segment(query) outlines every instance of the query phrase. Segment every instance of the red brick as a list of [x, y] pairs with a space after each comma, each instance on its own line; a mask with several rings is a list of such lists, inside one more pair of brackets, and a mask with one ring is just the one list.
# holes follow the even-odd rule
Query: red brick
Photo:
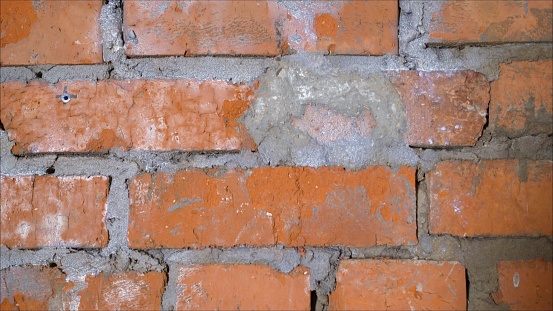
[[552, 42], [552, 12], [553, 6], [551, 1], [449, 1], [442, 4], [441, 10], [432, 14], [429, 37], [430, 43], [443, 44], [453, 44], [488, 43], [492, 44], [518, 42]]
[[[165, 151], [170, 150], [239, 150], [243, 148], [255, 148], [253, 142], [242, 125], [235, 120], [248, 108], [255, 92], [245, 85], [235, 85], [220, 81], [172, 80], [129, 80], [125, 81], [67, 81], [53, 85], [35, 82], [24, 85], [18, 82], [2, 83], [0, 98], [2, 102], [0, 113], [1, 120], [10, 137], [16, 144], [11, 152], [18, 153], [71, 152], [105, 152], [114, 148], [124, 149]], [[65, 104], [55, 96], [61, 94], [66, 85], [69, 94], [78, 96]]]
[[534, 135], [542, 133], [553, 134], [553, 73], [553, 60], [544, 60], [532, 62], [521, 61], [508, 64], [500, 64], [500, 74], [499, 79], [491, 83], [490, 122], [490, 126], [494, 132], [505, 134], [511, 137], [526, 135]]
[[136, 272], [128, 272], [121, 274], [102, 274], [94, 276], [87, 276], [85, 280], [87, 284], [86, 288], [77, 293], [78, 309], [81, 310], [161, 310], [162, 297], [165, 286], [165, 274], [158, 272], [149, 272], [145, 274]]
[[403, 167], [396, 172], [384, 167], [370, 167], [361, 171], [348, 171], [334, 167], [328, 168], [280, 167], [227, 172], [213, 171], [207, 173], [197, 170], [181, 171], [173, 175], [165, 173], [139, 175], [130, 182], [131, 205], [128, 238], [130, 246], [136, 248], [155, 248], [162, 247], [177, 248], [188, 247], [250, 245], [256, 246], [281, 244], [289, 246], [311, 245], [315, 246], [340, 245], [359, 247], [386, 244], [396, 245], [416, 243], [415, 204], [415, 168]]
[[124, 6], [124, 30], [126, 42], [126, 54], [130, 56], [161, 55], [254, 55], [273, 56], [298, 50], [336, 54], [364, 54], [379, 55], [387, 53], [397, 54], [398, 5], [396, 1], [352, 1], [344, 2], [322, 1], [316, 6], [295, 2], [290, 9], [275, 1], [203, 1], [179, 2], [125, 1]]
[[396, 87], [406, 106], [407, 131], [404, 138], [409, 145], [420, 147], [458, 146], [473, 146], [481, 135], [486, 119], [488, 104], [490, 99], [489, 90], [489, 84], [484, 76], [478, 73], [470, 71], [452, 72], [432, 72], [402, 71], [398, 73], [390, 73], [391, 81]]
[[552, 172], [553, 166], [551, 161], [486, 160], [478, 163], [464, 162], [440, 162], [436, 167], [427, 177], [427, 183], [430, 196], [430, 232], [437, 234], [445, 233], [460, 236], [499, 235], [553, 235], [553, 219], [552, 214], [553, 198]]
[[192, 265], [178, 267], [178, 274], [176, 282], [177, 288], [177, 300], [175, 308], [179, 310], [300, 310], [310, 310], [310, 296], [309, 273], [305, 268], [297, 268], [288, 274], [278, 272], [268, 267], [256, 265]]
[[0, 40], [1, 65], [64, 64], [89, 64], [102, 62], [102, 51], [99, 21], [102, 1], [67, 1], [49, 0], [41, 1], [22, 0], [18, 1], [0, 1], [0, 15], [2, 34]]
[[106, 203], [109, 185], [109, 178], [100, 176], [90, 177], [70, 176], [64, 177], [40, 176], [20, 176], [14, 177], [0, 176], [0, 181], [1, 196], [0, 200], [1, 214], [1, 232], [0, 243], [9, 247], [34, 248], [46, 246], [95, 247], [102, 247], [106, 245], [108, 238], [108, 234], [105, 225]]
[[[392, 0], [358, 1], [320, 1], [326, 5], [325, 9], [317, 9], [308, 3], [295, 4], [299, 8], [296, 12], [291, 10], [287, 13], [292, 18], [285, 23], [285, 38], [290, 48], [296, 50], [312, 52], [322, 52], [327, 54], [364, 55], [398, 54], [398, 10], [399, 6], [397, 1]], [[302, 41], [294, 40], [298, 35]]]
[[541, 260], [523, 261], [502, 261], [496, 266], [499, 273], [499, 291], [491, 295], [497, 304], [508, 304], [511, 310], [553, 310], [553, 262]]
[[340, 262], [336, 278], [336, 290], [329, 295], [329, 310], [466, 310], [466, 297], [465, 270], [463, 266], [454, 262], [440, 262], [405, 260], [346, 260]]
[[28, 266], [24, 267], [15, 267], [0, 271], [0, 285], [1, 301], [0, 310], [61, 310], [63, 305], [63, 291], [68, 285], [65, 280], [65, 276], [59, 269], [36, 266]]

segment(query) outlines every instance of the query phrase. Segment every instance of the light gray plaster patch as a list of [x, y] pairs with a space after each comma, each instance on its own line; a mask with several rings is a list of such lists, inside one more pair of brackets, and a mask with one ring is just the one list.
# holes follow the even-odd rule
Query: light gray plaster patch
[[[349, 168], [360, 168], [369, 164], [392, 165], [415, 165], [418, 159], [402, 139], [406, 128], [404, 107], [396, 90], [384, 75], [375, 73], [368, 76], [349, 73], [331, 73], [320, 75], [300, 66], [295, 62], [281, 61], [278, 67], [273, 67], [264, 75], [259, 88], [257, 100], [241, 119], [258, 145], [258, 149], [263, 161], [272, 166], [283, 165], [308, 165], [312, 166], [339, 165]], [[339, 119], [355, 121], [367, 112], [375, 118], [376, 126], [368, 136], [357, 131], [344, 135], [336, 135], [337, 141], [319, 141], [308, 132], [293, 124], [305, 116], [307, 107], [316, 111], [330, 111]], [[332, 130], [341, 126], [330, 124], [327, 128]]]

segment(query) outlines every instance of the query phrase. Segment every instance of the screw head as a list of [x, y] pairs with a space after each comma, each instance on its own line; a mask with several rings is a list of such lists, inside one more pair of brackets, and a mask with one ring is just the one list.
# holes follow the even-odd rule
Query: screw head
[[69, 94], [62, 94], [61, 99], [63, 103], [68, 103], [70, 101], [71, 97], [70, 98]]

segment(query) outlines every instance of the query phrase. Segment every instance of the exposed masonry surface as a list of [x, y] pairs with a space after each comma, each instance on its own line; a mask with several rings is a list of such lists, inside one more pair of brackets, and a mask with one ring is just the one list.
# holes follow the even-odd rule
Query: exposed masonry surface
[[[388, 268], [400, 278], [406, 273], [425, 274], [430, 261], [450, 261], [439, 270], [463, 277], [465, 267], [467, 281], [445, 291], [444, 295], [467, 292], [468, 301], [454, 301], [454, 308], [501, 310], [516, 306], [508, 287], [513, 269], [539, 276], [545, 259], [550, 272], [553, 250], [551, 224], [543, 223], [539, 232], [525, 232], [525, 222], [551, 220], [551, 213], [540, 209], [533, 216], [515, 206], [492, 210], [493, 214], [524, 219], [513, 226], [497, 227], [481, 236], [486, 224], [463, 228], [463, 232], [452, 232], [447, 223], [430, 222], [437, 216], [433, 206], [454, 198], [432, 196], [432, 188], [472, 187], [462, 179], [476, 168], [489, 176], [497, 159], [508, 163], [504, 179], [525, 182], [525, 202], [551, 202], [551, 198], [534, 196], [532, 185], [549, 189], [543, 181], [551, 180], [553, 145], [551, 122], [551, 95], [533, 99], [538, 111], [514, 105], [510, 115], [494, 106], [493, 94], [509, 88], [509, 73], [539, 68], [545, 70], [544, 81], [551, 81], [552, 44], [544, 43], [516, 44], [521, 41], [552, 41], [545, 33], [532, 38], [505, 37], [467, 33], [471, 46], [459, 46], [430, 25], [442, 8], [441, 1], [399, 1], [399, 55], [367, 56], [323, 56], [341, 51], [340, 41], [330, 42], [339, 48], [331, 51], [314, 43], [297, 54], [267, 58], [218, 56], [129, 58], [124, 52], [141, 53], [139, 28], [131, 32], [123, 20], [129, 5], [113, 0], [101, 6], [100, 29], [94, 55], [83, 56], [91, 65], [37, 65], [0, 67], [0, 81], [5, 85], [37, 85], [46, 103], [64, 105], [53, 96], [60, 94], [64, 85], [75, 85], [75, 92], [89, 83], [100, 85], [138, 83], [153, 79], [196, 81], [226, 80], [239, 94], [255, 88], [256, 97], [247, 103], [249, 108], [225, 115], [224, 103], [215, 103], [211, 111], [218, 119], [225, 134], [233, 138], [223, 153], [215, 145], [183, 147], [194, 152], [174, 151], [174, 140], [160, 139], [163, 147], [158, 150], [139, 150], [149, 141], [125, 140], [117, 133], [106, 133], [66, 143], [68, 147], [55, 154], [44, 153], [56, 142], [31, 140], [9, 140], [6, 129], [11, 126], [3, 115], [0, 133], [0, 173], [5, 176], [48, 175], [37, 179], [78, 176], [88, 180], [107, 176], [98, 182], [109, 188], [105, 199], [107, 239], [102, 231], [94, 237], [53, 237], [69, 247], [52, 247], [33, 242], [21, 249], [2, 235], [0, 270], [19, 290], [40, 292], [21, 280], [27, 277], [55, 294], [49, 305], [36, 305], [40, 308], [76, 308], [79, 304], [93, 308], [130, 308], [134, 305], [112, 304], [123, 301], [107, 284], [114, 283], [129, 287], [133, 303], [161, 305], [165, 309], [192, 308], [197, 301], [190, 282], [216, 274], [234, 281], [245, 273], [231, 264], [260, 265], [255, 278], [260, 287], [272, 287], [262, 280], [269, 278], [283, 281], [282, 289], [297, 295], [297, 305], [280, 305], [284, 309], [347, 309], [354, 292], [348, 291], [347, 273], [363, 273], [364, 278]], [[381, 175], [394, 176], [403, 170], [408, 176], [404, 199], [413, 207], [411, 214], [397, 216], [408, 227], [400, 244], [383, 237], [386, 245], [367, 235], [369, 247], [358, 247], [354, 240], [344, 244], [338, 235], [332, 243], [316, 239], [316, 219], [279, 215], [283, 227], [275, 229], [267, 213], [276, 216], [277, 212], [266, 210], [250, 215], [232, 215], [234, 222], [266, 226], [265, 236], [241, 236], [238, 230], [216, 245], [201, 242], [205, 237], [195, 229], [209, 225], [224, 231], [224, 226], [195, 217], [189, 208], [201, 200], [211, 204], [213, 216], [218, 214], [216, 202], [224, 197], [185, 197], [167, 190], [180, 185], [168, 182], [158, 195], [174, 195], [175, 204], [169, 207], [196, 220], [189, 229], [167, 220], [167, 227], [152, 227], [150, 234], [160, 236], [160, 241], [143, 240], [144, 232], [135, 232], [136, 221], [149, 222], [137, 216], [147, 195], [135, 189], [150, 178], [175, 179], [184, 175], [232, 188], [233, 202], [252, 203], [238, 194], [255, 177], [255, 173], [275, 167], [287, 174], [326, 166], [343, 167], [345, 175], [378, 167]], [[402, 70], [420, 71], [422, 77], [454, 71], [475, 78], [464, 91], [475, 98], [464, 113], [469, 121], [463, 142], [449, 142], [452, 147], [433, 147], [434, 142], [446, 143], [447, 136], [417, 137], [422, 131], [409, 132], [409, 125], [431, 126], [397, 112], [405, 109], [405, 101], [418, 101], [416, 94], [401, 91]], [[411, 293], [410, 297], [444, 290], [440, 286], [407, 280], [397, 290]], [[130, 137], [147, 135], [124, 114], [116, 122]], [[364, 196], [358, 183], [346, 189], [333, 189], [334, 194], [353, 196], [362, 204]], [[316, 30], [333, 37], [332, 21], [323, 15], [315, 19], [326, 24]], [[358, 230], [380, 231], [354, 210], [352, 218], [362, 218]], [[286, 220], [293, 222], [301, 218], [315, 229], [286, 227]], [[140, 292], [133, 282], [154, 288], [166, 285], [164, 292]], [[431, 125], [452, 132], [458, 124], [437, 117], [443, 124]], [[179, 240], [169, 233], [173, 230], [184, 230], [192, 242]], [[394, 305], [374, 299], [377, 308], [407, 308], [412, 305]], [[228, 309], [250, 299], [247, 293], [239, 293], [237, 302], [229, 302]], [[480, 205], [493, 205], [496, 197], [477, 196]], [[89, 289], [100, 293], [96, 301], [81, 299]], [[460, 182], [448, 184], [453, 178], [440, 180], [439, 171], [459, 177]], [[283, 47], [269, 44], [266, 55], [278, 55]], [[44, 271], [23, 269], [28, 265], [45, 265]], [[64, 126], [56, 123], [49, 129], [35, 129], [64, 131]], [[392, 212], [380, 211], [380, 217], [392, 219]], [[64, 227], [62, 216], [49, 222]], [[329, 222], [340, 219], [327, 210]], [[35, 114], [39, 118], [48, 113], [48, 108]], [[320, 136], [320, 125], [331, 134]], [[512, 118], [520, 123], [504, 123], [504, 118]], [[430, 109], [418, 113], [422, 115], [437, 113]], [[29, 233], [26, 226], [18, 224], [22, 233]], [[313, 293], [303, 292], [305, 281]], [[285, 4], [294, 13], [294, 1]], [[547, 296], [539, 291], [536, 302]], [[426, 306], [414, 299], [416, 308]], [[368, 259], [360, 265], [353, 259]], [[338, 303], [329, 307], [329, 297]], [[380, 278], [376, 281], [385, 284], [390, 281]], [[414, 133], [406, 142], [405, 133]], [[258, 187], [275, 185], [261, 182]], [[453, 224], [465, 220], [452, 218]], [[79, 155], [76, 151], [94, 152]], [[210, 283], [213, 292], [219, 289]]]

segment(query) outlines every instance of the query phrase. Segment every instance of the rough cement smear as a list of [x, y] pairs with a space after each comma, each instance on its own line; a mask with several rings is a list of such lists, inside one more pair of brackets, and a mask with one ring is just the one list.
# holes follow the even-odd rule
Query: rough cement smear
[[[256, 102], [243, 118], [243, 122], [258, 145], [258, 149], [262, 159], [272, 166], [285, 165], [305, 165], [309, 166], [340, 165], [349, 168], [358, 168], [371, 164], [412, 165], [417, 162], [417, 157], [403, 141], [403, 134], [405, 130], [404, 108], [396, 91], [385, 76], [376, 74], [365, 77], [354, 74], [333, 74], [319, 75], [294, 63], [281, 61], [278, 66], [268, 70], [261, 82]], [[352, 129], [347, 133], [338, 133], [349, 130], [336, 127], [329, 118], [330, 113], [338, 120], [352, 120]], [[328, 141], [323, 141], [312, 134], [320, 130], [314, 122], [327, 122], [320, 125], [326, 136], [335, 138]], [[366, 118], [373, 118], [375, 125], [370, 131], [364, 129], [368, 121], [360, 121]], [[323, 112], [327, 115], [311, 122], [309, 113], [317, 115]], [[315, 128], [313, 132], [306, 128]]]

